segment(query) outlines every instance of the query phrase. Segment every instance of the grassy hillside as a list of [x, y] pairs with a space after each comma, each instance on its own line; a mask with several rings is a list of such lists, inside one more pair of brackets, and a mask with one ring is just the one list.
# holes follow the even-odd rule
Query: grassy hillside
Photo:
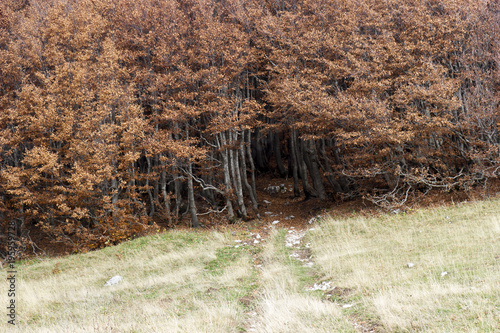
[[[42, 258], [18, 263], [18, 324], [14, 330], [3, 319], [0, 330], [25, 332], [310, 332], [495, 332], [500, 330], [500, 200], [465, 204], [449, 208], [416, 211], [405, 214], [338, 220], [326, 217], [302, 233], [270, 226], [258, 235], [249, 231], [234, 230], [224, 233], [209, 231], [174, 231], [138, 239], [98, 251], [61, 258]], [[123, 275], [123, 282], [113, 286], [103, 286], [114, 275]], [[2, 304], [7, 304], [6, 292], [1, 293]]]
[[407, 215], [393, 215], [370, 219], [330, 220], [309, 234], [316, 262], [327, 279], [336, 287], [330, 299], [336, 302], [354, 304], [346, 310], [346, 315], [371, 323], [382, 331], [398, 332], [405, 331], [440, 332], [500, 332], [500, 201], [486, 201], [447, 209], [420, 210]]

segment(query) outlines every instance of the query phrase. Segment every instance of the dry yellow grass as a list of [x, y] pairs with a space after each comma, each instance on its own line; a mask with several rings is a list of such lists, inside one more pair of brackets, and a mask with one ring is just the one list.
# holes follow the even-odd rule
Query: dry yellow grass
[[284, 246], [284, 233], [274, 232], [268, 240], [262, 254], [263, 263], [262, 272], [260, 279], [261, 293], [258, 304], [258, 316], [255, 320], [255, 332], [277, 333], [306, 332], [356, 332], [348, 321], [343, 317], [339, 306], [323, 299], [312, 293], [305, 291], [304, 285], [300, 282], [301, 276], [301, 271], [294, 260], [289, 257], [289, 253]]
[[[20, 332], [218, 332], [236, 332], [243, 320], [244, 309], [238, 300], [245, 294], [243, 282], [251, 276], [252, 272], [248, 253], [242, 251], [236, 260], [229, 262], [222, 274], [213, 275], [205, 266], [212, 260], [217, 260], [216, 251], [228, 244], [228, 237], [218, 233], [170, 233], [139, 239], [99, 251], [19, 265], [17, 270], [22, 273], [18, 284], [18, 324], [15, 329]], [[117, 285], [104, 287], [104, 283], [114, 275], [123, 275], [123, 281]], [[59, 262], [60, 273], [53, 274], [55, 262]], [[5, 325], [2, 330], [13, 328]]]
[[[303, 244], [310, 243], [314, 265], [310, 269], [289, 255], [295, 250], [285, 247], [286, 229], [274, 230], [266, 241], [258, 243], [256, 247], [239, 243], [229, 233], [174, 231], [138, 239], [98, 251], [61, 258], [41, 259], [17, 263], [17, 310], [19, 323], [14, 329], [4, 321], [0, 324], [0, 331], [27, 332], [252, 332], [272, 333], [321, 332], [357, 332], [371, 330], [382, 332], [500, 332], [500, 200], [481, 202], [440, 209], [415, 211], [408, 214], [386, 215], [375, 218], [325, 219], [307, 232], [300, 251], [308, 251]], [[331, 287], [323, 291], [306, 291], [313, 283], [331, 281]], [[114, 275], [123, 275], [123, 282], [105, 288], [104, 283]], [[1, 304], [7, 304], [7, 295], [4, 291], [0, 296]], [[263, 264], [257, 271], [253, 265], [254, 258]], [[244, 238], [251, 235], [243, 233], [238, 235]]]
[[458, 207], [419, 211], [401, 215], [388, 215], [377, 218], [355, 218], [347, 220], [328, 219], [308, 235], [315, 259], [328, 279], [340, 290], [350, 291], [338, 298], [338, 302], [350, 302], [354, 304], [346, 313], [377, 325], [380, 331], [397, 332], [413, 331], [432, 332], [500, 332], [500, 201], [485, 201]]

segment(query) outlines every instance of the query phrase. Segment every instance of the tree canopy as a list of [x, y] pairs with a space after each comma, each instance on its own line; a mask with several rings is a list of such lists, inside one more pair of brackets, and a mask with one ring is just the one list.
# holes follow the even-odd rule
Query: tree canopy
[[148, 229], [160, 218], [174, 224], [186, 214], [194, 227], [199, 226], [198, 215], [210, 213], [228, 221], [252, 218], [260, 211], [255, 178], [264, 173], [293, 178], [295, 196], [336, 200], [364, 197], [386, 208], [402, 205], [410, 193], [440, 190], [465, 190], [499, 176], [500, 70], [500, 4], [496, 1], [480, 0], [223, 0], [5, 0], [0, 3], [0, 216], [4, 232], [9, 220], [17, 223], [19, 241], [27, 244], [34, 226], [55, 240], [80, 249], [98, 248]]

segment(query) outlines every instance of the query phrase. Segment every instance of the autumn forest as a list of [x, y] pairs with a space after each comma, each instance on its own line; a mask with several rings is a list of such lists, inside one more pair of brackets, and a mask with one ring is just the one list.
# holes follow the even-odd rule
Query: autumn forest
[[33, 230], [77, 249], [92, 249], [115, 243], [153, 227], [160, 219], [173, 225], [183, 219], [198, 228], [202, 216], [211, 215], [227, 223], [254, 218], [260, 211], [257, 181], [262, 175], [293, 180], [293, 195], [308, 200], [348, 200], [361, 197], [383, 207], [398, 207], [412, 194], [432, 191], [468, 191], [500, 176], [500, 2], [485, 0], [1, 0], [0, 5], [0, 231], [5, 235], [8, 221], [16, 221], [18, 242], [29, 246]]

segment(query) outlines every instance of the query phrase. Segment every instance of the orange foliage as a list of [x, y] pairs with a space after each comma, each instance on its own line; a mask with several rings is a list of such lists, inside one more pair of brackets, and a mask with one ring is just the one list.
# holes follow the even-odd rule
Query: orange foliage
[[174, 226], [184, 215], [190, 215], [193, 226], [199, 226], [198, 214], [226, 215], [228, 221], [251, 218], [260, 213], [255, 178], [266, 172], [293, 179], [295, 196], [344, 199], [362, 196], [386, 207], [402, 205], [410, 193], [425, 192], [430, 189], [463, 190], [499, 176], [499, 57], [500, 9], [497, 1], [448, 0], [360, 1], [321, 0], [277, 1], [237, 0], [220, 1], [208, 0], [40, 0], [28, 2], [7, 0], [0, 3], [0, 216], [3, 221], [16, 220], [19, 226], [18, 238], [27, 242], [29, 232], [36, 224], [47, 236], [81, 250], [97, 248], [154, 228], [154, 221], [165, 221]]

